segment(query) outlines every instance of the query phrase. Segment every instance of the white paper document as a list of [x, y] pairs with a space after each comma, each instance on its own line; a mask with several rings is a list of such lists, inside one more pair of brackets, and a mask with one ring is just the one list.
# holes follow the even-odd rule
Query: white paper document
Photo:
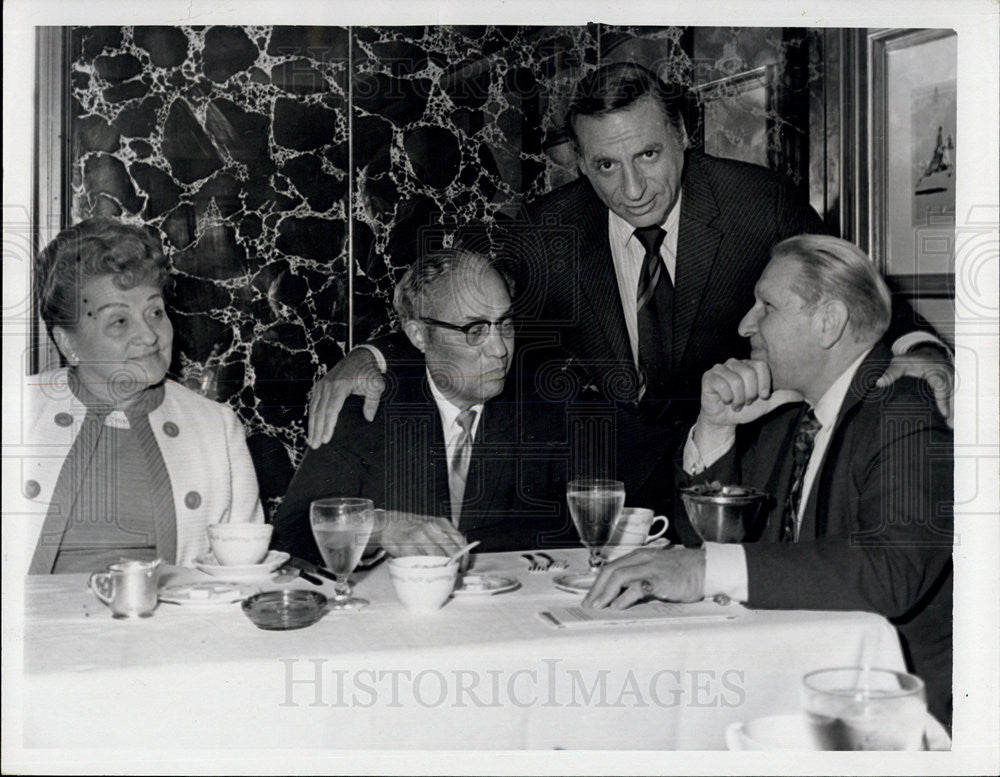
[[689, 603], [650, 602], [637, 605], [625, 610], [595, 609], [579, 607], [564, 607], [538, 612], [540, 618], [554, 628], [572, 628], [629, 625], [648, 623], [682, 622], [713, 620], [734, 620], [746, 613], [745, 608], [737, 604], [720, 605], [710, 599], [701, 602]]

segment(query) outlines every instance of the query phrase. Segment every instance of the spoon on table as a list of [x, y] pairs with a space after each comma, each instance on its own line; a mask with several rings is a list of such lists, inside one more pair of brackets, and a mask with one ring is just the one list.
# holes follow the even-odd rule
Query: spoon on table
[[419, 568], [429, 568], [446, 567], [459, 559], [481, 543], [479, 541], [475, 541], [470, 543], [453, 554], [446, 560], [441, 563], [430, 563], [415, 565]]
[[470, 543], [455, 553], [450, 556], [443, 566], [447, 566], [455, 562], [480, 544], [478, 540]]

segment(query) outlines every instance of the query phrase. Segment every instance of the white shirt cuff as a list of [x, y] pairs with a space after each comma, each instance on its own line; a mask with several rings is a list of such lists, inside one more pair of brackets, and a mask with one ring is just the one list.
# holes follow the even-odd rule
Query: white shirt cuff
[[703, 546], [706, 556], [704, 595], [710, 597], [722, 594], [737, 602], [745, 602], [748, 597], [748, 575], [744, 547], [740, 544], [729, 544], [706, 542]]
[[914, 331], [903, 335], [894, 342], [891, 349], [894, 355], [904, 355], [917, 346], [923, 343], [929, 343], [938, 346], [951, 355], [951, 350], [941, 340], [930, 333], [925, 331]]
[[356, 346], [353, 350], [363, 349], [370, 352], [375, 360], [378, 368], [381, 373], [385, 373], [387, 370], [387, 363], [385, 358], [381, 351], [376, 347], [367, 343], [363, 343]]
[[712, 465], [728, 452], [735, 442], [735, 430], [730, 434], [727, 439], [706, 453], [701, 452], [694, 441], [694, 432], [695, 426], [692, 426], [687, 436], [682, 456], [682, 465], [685, 472], [689, 475], [694, 476], [699, 474]]

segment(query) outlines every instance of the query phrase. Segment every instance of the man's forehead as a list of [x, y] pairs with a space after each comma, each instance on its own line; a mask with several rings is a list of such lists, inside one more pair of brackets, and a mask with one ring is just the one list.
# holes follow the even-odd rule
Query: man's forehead
[[[624, 132], [632, 135], [639, 134], [657, 134], [661, 130], [669, 137], [675, 137], [678, 131], [668, 120], [662, 108], [652, 97], [647, 95], [628, 106], [603, 114], [576, 117], [575, 124], [581, 145], [585, 145], [584, 136], [596, 144], [612, 142]], [[588, 149], [580, 149], [586, 153]]]
[[794, 258], [782, 256], [771, 260], [765, 268], [755, 287], [755, 292], [758, 296], [767, 295], [781, 297], [793, 296], [798, 297], [793, 288], [795, 283], [798, 279], [798, 263]]
[[509, 309], [512, 304], [504, 282], [495, 269], [487, 267], [460, 271], [438, 279], [429, 289], [425, 297], [426, 303], [433, 311], [427, 314], [438, 318], [493, 318]]

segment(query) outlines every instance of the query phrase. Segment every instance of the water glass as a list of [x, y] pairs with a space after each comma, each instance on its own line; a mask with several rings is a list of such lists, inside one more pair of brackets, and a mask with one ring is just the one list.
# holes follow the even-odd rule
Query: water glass
[[335, 594], [329, 605], [329, 609], [356, 609], [368, 604], [367, 600], [351, 597], [352, 590], [349, 578], [364, 552], [375, 523], [375, 512], [372, 500], [348, 497], [332, 497], [313, 501], [310, 506], [310, 522], [314, 538], [327, 568], [336, 575]]
[[914, 675], [891, 670], [860, 667], [822, 669], [806, 674], [803, 679], [805, 710], [822, 750], [923, 750], [927, 716], [924, 682]]
[[570, 481], [567, 486], [567, 500], [571, 516], [582, 542], [590, 551], [589, 565], [593, 571], [600, 568], [604, 561], [603, 553], [625, 502], [625, 493], [624, 482], [604, 479], [578, 479]]

